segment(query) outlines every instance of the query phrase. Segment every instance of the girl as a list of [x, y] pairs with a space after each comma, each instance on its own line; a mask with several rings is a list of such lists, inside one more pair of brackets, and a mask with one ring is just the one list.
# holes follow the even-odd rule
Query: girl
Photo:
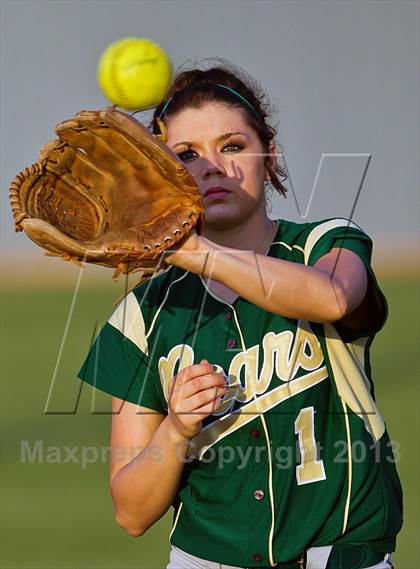
[[[401, 490], [385, 425], [374, 401], [369, 362], [369, 346], [386, 319], [386, 303], [370, 265], [372, 241], [356, 224], [340, 218], [302, 224], [268, 218], [265, 187], [271, 185], [284, 196], [284, 172], [278, 165], [274, 128], [267, 123], [269, 107], [264, 94], [247, 74], [224, 63], [205, 70], [194, 69], [177, 74], [167, 99], [156, 108], [151, 126], [155, 134], [166, 131], [166, 145], [179, 156], [194, 178], [205, 203], [205, 228], [200, 236], [193, 230], [177, 249], [167, 253], [168, 271], [133, 290], [115, 311], [99, 335], [81, 371], [80, 378], [113, 395], [110, 483], [117, 523], [130, 535], [139, 537], [173, 505], [175, 509], [169, 569], [253, 567], [355, 569], [390, 566], [390, 558], [401, 523]], [[354, 457], [355, 445], [364, 452]]]

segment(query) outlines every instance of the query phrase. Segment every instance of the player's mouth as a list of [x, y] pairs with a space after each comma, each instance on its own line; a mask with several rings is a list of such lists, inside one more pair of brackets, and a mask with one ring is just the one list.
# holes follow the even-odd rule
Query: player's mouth
[[221, 198], [230, 193], [230, 191], [225, 188], [224, 188], [220, 186], [216, 187], [212, 187], [207, 190], [204, 195], [204, 198], [211, 199], [209, 200], [217, 199]]

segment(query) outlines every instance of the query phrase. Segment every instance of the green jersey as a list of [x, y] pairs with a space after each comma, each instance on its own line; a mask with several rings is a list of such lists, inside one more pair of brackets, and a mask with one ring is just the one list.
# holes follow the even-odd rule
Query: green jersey
[[97, 388], [125, 400], [167, 415], [169, 382], [178, 371], [205, 358], [227, 374], [230, 385], [222, 406], [203, 422], [203, 428], [191, 443], [192, 453], [187, 459], [176, 501], [171, 542], [184, 551], [204, 559], [235, 566], [262, 567], [296, 559], [306, 548], [339, 544], [364, 544], [385, 554], [395, 549], [395, 538], [401, 526], [401, 490], [387, 429], [375, 403], [368, 349], [387, 316], [386, 302], [370, 265], [372, 241], [356, 224], [337, 218], [320, 222], [299, 224], [278, 219], [278, 231], [266, 255], [291, 262], [312, 265], [335, 246], [350, 249], [364, 261], [380, 317], [370, 328], [357, 333], [338, 324], [322, 324], [289, 318], [264, 310], [239, 296], [231, 305], [214, 295], [200, 276], [175, 267], [133, 290], [117, 308], [99, 334], [78, 376]]

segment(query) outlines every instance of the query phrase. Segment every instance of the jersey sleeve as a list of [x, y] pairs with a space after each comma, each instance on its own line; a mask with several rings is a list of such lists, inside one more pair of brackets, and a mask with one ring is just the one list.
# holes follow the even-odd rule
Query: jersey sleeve
[[349, 249], [360, 257], [366, 268], [368, 276], [368, 292], [371, 296], [371, 302], [375, 303], [376, 312], [377, 316], [369, 330], [360, 331], [370, 335], [377, 332], [382, 328], [386, 320], [388, 313], [388, 308], [386, 298], [381, 290], [371, 265], [371, 260], [373, 244], [371, 238], [357, 225], [349, 220], [342, 218], [334, 218], [320, 223], [311, 229], [306, 239], [304, 250], [305, 265], [314, 265], [321, 257], [329, 252], [333, 248], [340, 248]]
[[78, 378], [109, 394], [122, 399], [154, 410], [165, 415], [163, 394], [158, 374], [155, 370], [149, 357], [144, 322], [140, 306], [134, 294], [130, 293], [126, 298], [117, 308], [96, 338], [78, 374]]

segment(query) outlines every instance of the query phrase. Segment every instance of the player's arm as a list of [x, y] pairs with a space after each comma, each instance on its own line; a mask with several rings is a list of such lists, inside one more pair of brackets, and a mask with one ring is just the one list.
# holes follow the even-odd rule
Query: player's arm
[[382, 305], [379, 295], [371, 277], [367, 273], [365, 265], [359, 256], [347, 249], [333, 248], [329, 253], [323, 256], [315, 263], [314, 268], [326, 272], [335, 287], [338, 278], [346, 304], [344, 313], [340, 319], [340, 325], [357, 330], [375, 328], [376, 323], [382, 318]]
[[244, 298], [268, 311], [287, 317], [307, 320], [315, 322], [336, 322], [345, 318], [349, 326], [353, 324], [362, 327], [369, 317], [364, 305], [356, 315], [355, 311], [361, 304], [366, 295], [368, 284], [367, 274], [363, 261], [350, 250], [335, 248], [318, 260], [313, 267], [257, 254], [252, 251], [241, 251], [216, 244], [201, 236], [193, 236], [188, 245], [169, 257], [168, 262], [218, 281]]
[[220, 374], [215, 374], [207, 361], [182, 369], [171, 382], [168, 417], [152, 410], [112, 397], [111, 461], [110, 466], [110, 484], [116, 521], [128, 534], [135, 537], [140, 536], [168, 510], [174, 500], [187, 456], [189, 442], [201, 429], [202, 420], [221, 405], [220, 397], [226, 393], [224, 381]]
[[[168, 510], [174, 498], [179, 480], [182, 472], [183, 464], [176, 454], [177, 446], [182, 444], [182, 438], [177, 438], [176, 434], [162, 415], [151, 410], [113, 397], [112, 404], [113, 411], [111, 437], [110, 483], [116, 521], [129, 535], [136, 537], [141, 535]], [[179, 449], [180, 458], [182, 458], [182, 449]]]

